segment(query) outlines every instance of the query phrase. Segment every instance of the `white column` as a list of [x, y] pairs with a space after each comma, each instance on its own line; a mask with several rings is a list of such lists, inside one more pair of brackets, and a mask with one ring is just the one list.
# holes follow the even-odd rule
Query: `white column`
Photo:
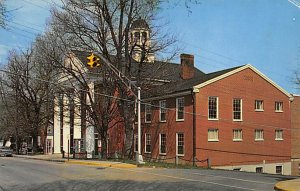
[[69, 101], [67, 96], [64, 96], [63, 101], [63, 132], [63, 149], [65, 152], [66, 153], [70, 152], [68, 146], [68, 140], [70, 140], [70, 118], [69, 105]]
[[[53, 142], [54, 149], [54, 153], [61, 153], [60, 148], [60, 118], [59, 113], [60, 115], [59, 103], [59, 99], [60, 98], [56, 97], [54, 99], [54, 124], [53, 128], [54, 138], [54, 144]], [[58, 94], [57, 96], [59, 96]]]

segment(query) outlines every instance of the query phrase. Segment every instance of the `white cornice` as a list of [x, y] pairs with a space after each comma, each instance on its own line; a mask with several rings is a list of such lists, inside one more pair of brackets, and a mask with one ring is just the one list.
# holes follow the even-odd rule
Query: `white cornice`
[[260, 76], [265, 80], [275, 87], [283, 93], [288, 97], [291, 98], [292, 96], [291, 94], [287, 92], [282, 88], [266, 76], [254, 67], [252, 65], [248, 64], [244, 66], [243, 66], [231, 71], [217, 77], [200, 84], [197, 85], [193, 87], [194, 89], [197, 88], [199, 89], [210, 84], [220, 80], [237, 73], [241, 71], [249, 68], [250, 69]]

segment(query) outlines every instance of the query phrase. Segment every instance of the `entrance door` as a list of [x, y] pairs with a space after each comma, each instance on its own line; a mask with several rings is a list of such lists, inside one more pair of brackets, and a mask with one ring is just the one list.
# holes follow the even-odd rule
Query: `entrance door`
[[52, 140], [51, 139], [47, 139], [46, 142], [46, 154], [52, 154]]

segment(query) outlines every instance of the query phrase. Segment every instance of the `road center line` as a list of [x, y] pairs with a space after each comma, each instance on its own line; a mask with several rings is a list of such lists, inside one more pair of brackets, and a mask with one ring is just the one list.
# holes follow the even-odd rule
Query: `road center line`
[[[264, 184], [268, 184], [272, 185], [275, 183], [271, 183], [259, 181], [249, 180], [237, 178], [228, 177], [216, 175], [203, 174], [199, 173], [190, 173], [190, 174], [198, 175], [203, 176], [207, 176], [220, 178], [233, 180], [237, 180], [247, 182], [257, 183]], [[189, 174], [189, 173], [185, 173], [185, 174]]]
[[[187, 178], [185, 178], [174, 176], [162, 174], [152, 173], [151, 172], [139, 171], [127, 169], [123, 169], [111, 167], [108, 168], [111, 168], [127, 171], [142, 173], [147, 174], [158, 176], [170, 178], [174, 179], [187, 180], [185, 181], [199, 182], [203, 183], [216, 185], [226, 187], [239, 189], [253, 191], [258, 191], [260, 190], [248, 188], [236, 186], [229, 185], [218, 183], [213, 182], [209, 181], [198, 180]], [[263, 191], [262, 189], [261, 191]]]

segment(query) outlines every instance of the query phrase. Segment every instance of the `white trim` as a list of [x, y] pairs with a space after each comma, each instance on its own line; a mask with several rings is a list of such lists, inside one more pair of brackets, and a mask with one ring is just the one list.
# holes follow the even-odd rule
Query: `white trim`
[[[284, 140], [283, 137], [283, 129], [275, 129], [275, 140], [278, 141], [283, 141]], [[277, 132], [281, 132], [281, 138], [277, 138]]]
[[[177, 132], [176, 135], [176, 156], [184, 156], [185, 152], [185, 146], [184, 141], [185, 143], [185, 137], [183, 132]], [[178, 154], [178, 134], [183, 134], [183, 154]]]
[[[151, 135], [150, 133], [145, 133], [145, 146], [144, 150], [145, 148], [144, 153], [151, 153]], [[150, 136], [150, 152], [147, 152], [147, 148], [146, 150], [147, 146], [147, 134], [149, 134]]]
[[[255, 140], [256, 141], [264, 141], [264, 130], [262, 129], [256, 129], [254, 130], [254, 134], [255, 138], [254, 136]], [[256, 138], [256, 132], [262, 132], [262, 138]]]
[[[275, 174], [282, 175], [283, 175], [284, 169], [284, 165], [282, 164], [275, 164]], [[278, 170], [276, 169], [278, 165], [278, 167], [281, 166], [281, 173], [277, 173], [276, 171]]]
[[[214, 128], [216, 129], [211, 128], [213, 129], [208, 129], [207, 134], [208, 142], [219, 142], [219, 129]], [[209, 139], [209, 131], [213, 132], [217, 132], [217, 139]]]
[[[185, 107], [185, 101], [184, 97], [179, 97], [177, 98], [176, 99], [176, 121], [184, 121], [185, 115], [184, 111]], [[178, 119], [178, 111], [179, 113], [178, 105], [178, 101], [179, 99], [183, 99], [183, 105], [184, 103], [183, 110], [183, 118], [182, 119]]]
[[[207, 116], [209, 121], [215, 121], [219, 120], [219, 97], [217, 96], [208, 96], [208, 101], [207, 99], [208, 103], [208, 108], [207, 113], [208, 111], [208, 116]], [[209, 98], [212, 97], [216, 98], [217, 106], [216, 104], [217, 114], [216, 118], [209, 118]]]
[[[283, 101], [275, 101], [275, 112], [278, 113], [282, 113], [283, 111]], [[276, 108], [277, 104], [280, 104], [278, 106], [281, 106], [279, 107], [280, 109], [281, 110], [277, 110], [277, 107]]]
[[244, 66], [243, 66], [231, 71], [217, 77], [200, 84], [197, 85], [192, 88], [201, 88], [217, 81], [232, 75], [237, 73], [241, 71], [249, 68], [250, 69], [256, 73], [261, 77], [264, 79], [279, 90], [283, 93], [288, 97], [291, 98], [292, 96], [291, 94], [287, 92], [282, 88], [258, 70], [256, 68], [249, 64], [248, 64]]
[[[259, 112], [263, 112], [264, 110], [264, 100], [258, 99], [256, 99], [255, 102], [255, 106], [254, 110]], [[258, 109], [257, 106], [260, 106]]]
[[[164, 133], [159, 133], [159, 155], [166, 155], [166, 152], [164, 153], [161, 152], [161, 135], [164, 134], [166, 139], [167, 139], [166, 134]], [[165, 143], [165, 151], [167, 148], [166, 147], [167, 143]]]
[[[243, 102], [242, 98], [233, 98], [232, 101], [232, 117], [234, 122], [242, 122], [243, 120]], [[233, 106], [234, 100], [240, 100], [240, 117], [241, 115], [240, 119], [234, 119], [234, 107]]]
[[[233, 135], [233, 141], [236, 142], [242, 142], [243, 140], [243, 130], [241, 129], [233, 129], [233, 133], [232, 131]], [[234, 134], [235, 136], [234, 131], [240, 131], [241, 137], [242, 138], [235, 138], [234, 136]]]
[[[166, 100], [160, 100], [159, 103], [159, 122], [166, 122], [166, 116], [167, 118], [166, 114], [167, 116], [166, 104]], [[161, 103], [164, 102], [165, 102], [165, 108], [164, 106], [165, 114], [165, 120], [161, 120], [161, 108], [162, 110]]]
[[[145, 119], [145, 123], [151, 123], [152, 113], [151, 105], [147, 104], [144, 104], [145, 108], [145, 113], [144, 111], [145, 115], [144, 113], [145, 117], [144, 115]], [[147, 121], [147, 107], [150, 107], [150, 121]]]
[[261, 168], [262, 170], [261, 174], [262, 173], [264, 173], [264, 167], [262, 166], [256, 166], [255, 168], [255, 172], [258, 173], [260, 172], [257, 172], [257, 168]]
[[182, 92], [171, 94], [159, 96], [150, 98], [143, 99], [143, 101], [148, 101], [157, 100], [170, 98], [174, 97], [178, 97], [187, 95], [191, 95], [192, 92], [190, 91], [186, 91]]

